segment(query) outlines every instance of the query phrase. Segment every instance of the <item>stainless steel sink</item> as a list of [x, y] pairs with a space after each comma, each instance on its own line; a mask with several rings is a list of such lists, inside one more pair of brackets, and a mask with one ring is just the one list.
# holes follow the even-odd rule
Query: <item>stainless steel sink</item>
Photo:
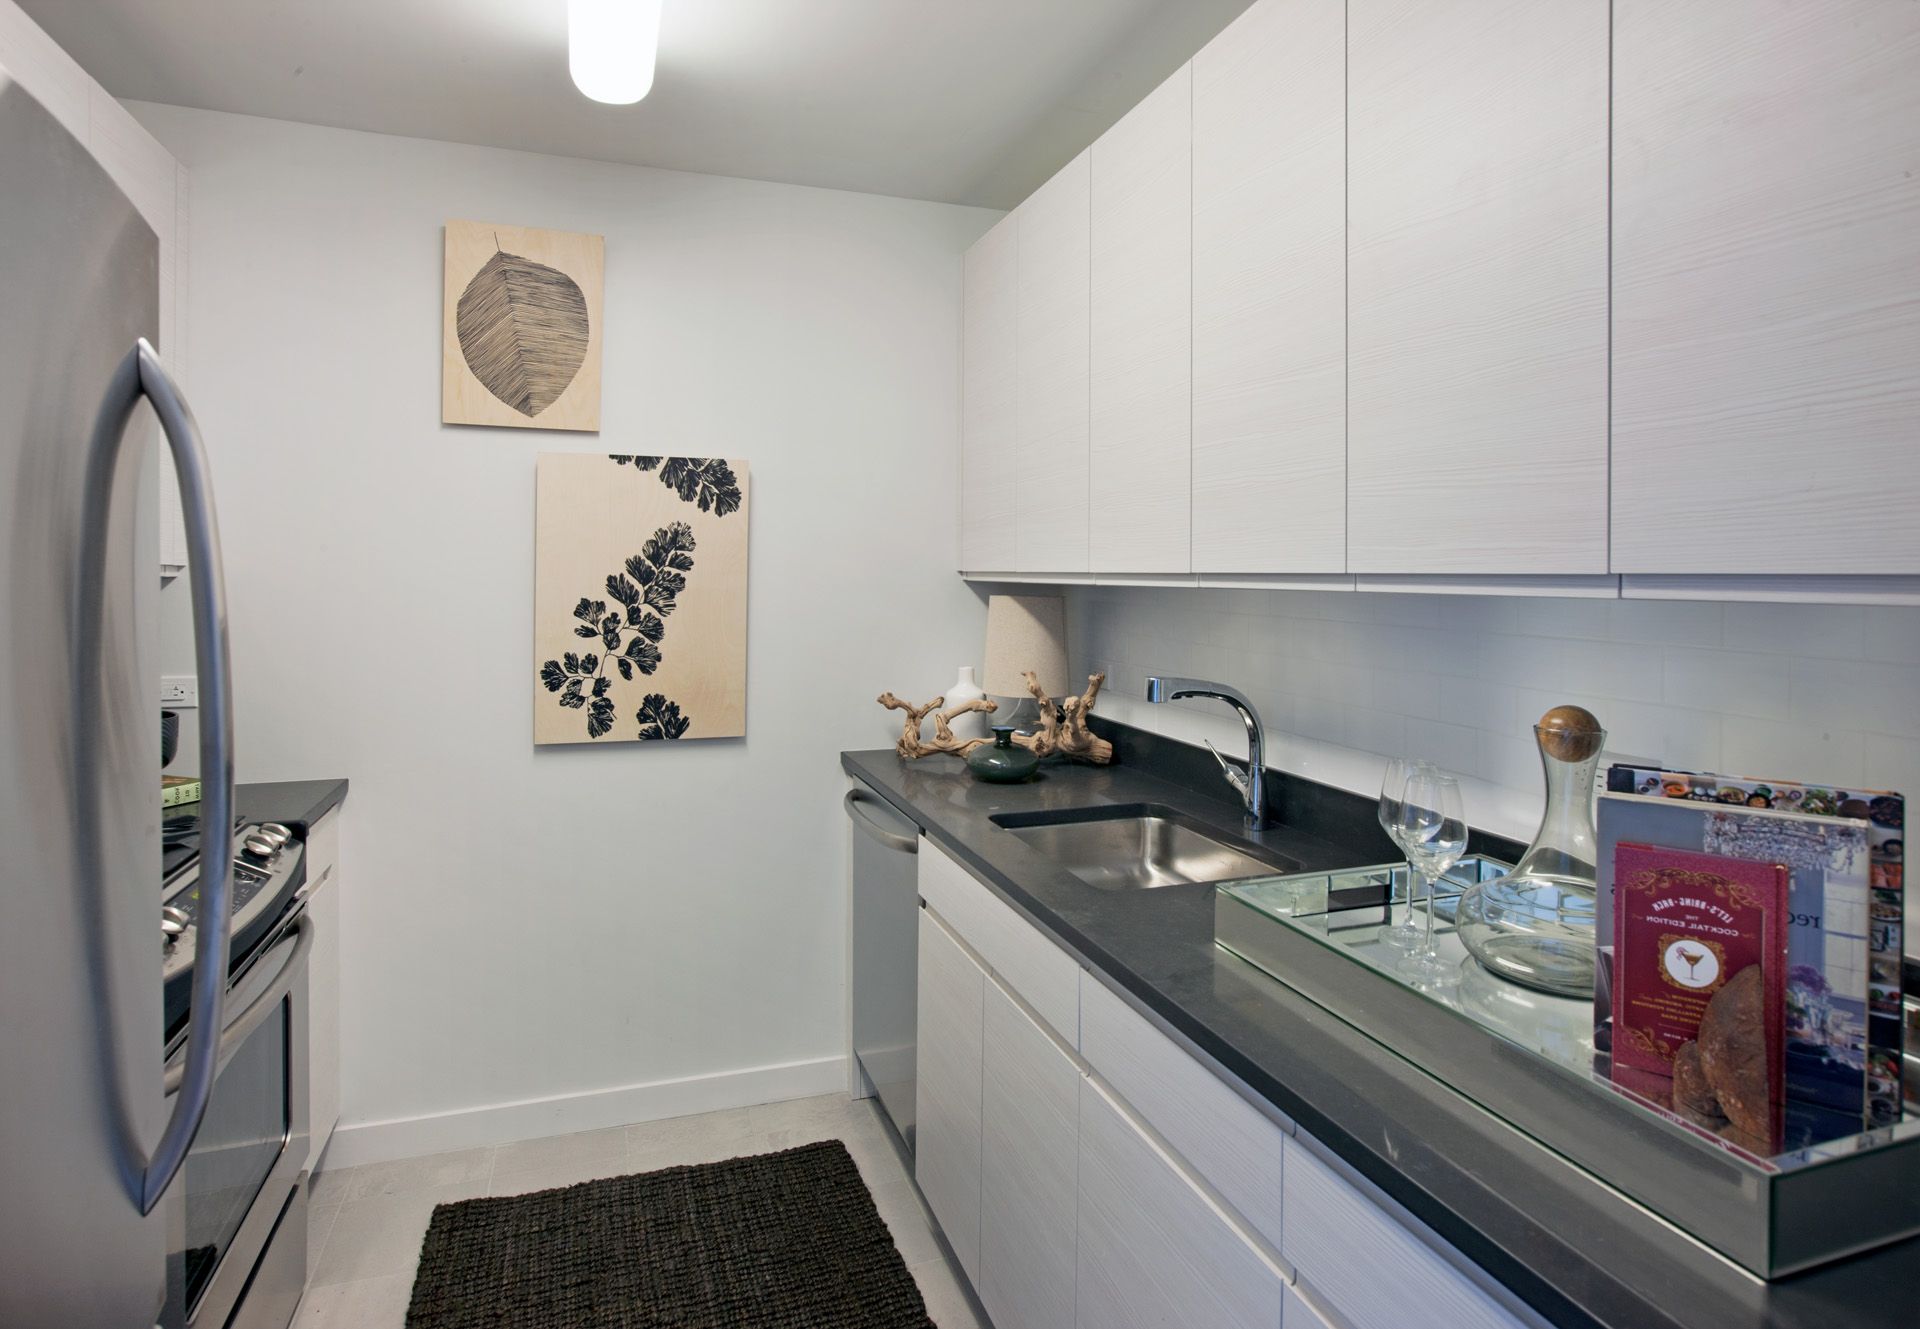
[[992, 819], [1001, 827], [1088, 884], [1106, 890], [1139, 890], [1179, 884], [1214, 882], [1294, 871], [1298, 866], [1289, 858], [1232, 839], [1169, 809], [1145, 805], [1124, 805], [1049, 813], [1000, 814]]

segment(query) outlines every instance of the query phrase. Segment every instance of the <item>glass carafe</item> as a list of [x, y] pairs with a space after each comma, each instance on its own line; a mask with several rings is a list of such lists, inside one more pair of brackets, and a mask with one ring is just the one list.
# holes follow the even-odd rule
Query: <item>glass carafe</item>
[[1519, 862], [1509, 874], [1471, 887], [1461, 896], [1456, 925], [1463, 944], [1490, 973], [1530, 988], [1563, 996], [1591, 997], [1595, 974], [1595, 902], [1597, 853], [1594, 820], [1594, 780], [1607, 736], [1595, 716], [1578, 706], [1559, 706], [1548, 712], [1534, 728], [1546, 779], [1546, 807], [1539, 829]]

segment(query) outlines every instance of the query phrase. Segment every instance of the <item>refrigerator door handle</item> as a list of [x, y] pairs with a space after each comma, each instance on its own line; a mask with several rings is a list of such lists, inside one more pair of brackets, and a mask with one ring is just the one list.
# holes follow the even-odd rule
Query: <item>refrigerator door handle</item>
[[151, 1213], [180, 1169], [204, 1117], [214, 1082], [224, 1020], [231, 934], [232, 857], [218, 841], [233, 822], [233, 724], [230, 659], [221, 555], [207, 460], [192, 415], [152, 346], [142, 337], [115, 369], [101, 405], [90, 442], [85, 497], [87, 539], [82, 559], [77, 614], [85, 636], [100, 640], [102, 608], [98, 588], [105, 583], [106, 533], [126, 427], [143, 396], [153, 405], [175, 463], [187, 540], [200, 707], [201, 820], [213, 849], [201, 856], [199, 935], [193, 980], [186, 1060], [168, 1122], [147, 1160], [128, 1180], [139, 1192], [132, 1197], [143, 1214]]

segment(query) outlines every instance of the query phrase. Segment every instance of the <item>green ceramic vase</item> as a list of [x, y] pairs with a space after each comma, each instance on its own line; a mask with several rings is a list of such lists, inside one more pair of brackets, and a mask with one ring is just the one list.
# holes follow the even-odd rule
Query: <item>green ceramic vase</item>
[[1023, 781], [1031, 777], [1037, 767], [1039, 759], [1030, 749], [1012, 744], [1011, 740], [1015, 726], [993, 726], [994, 743], [974, 748], [967, 757], [967, 763], [975, 778], [990, 782], [1007, 783]]

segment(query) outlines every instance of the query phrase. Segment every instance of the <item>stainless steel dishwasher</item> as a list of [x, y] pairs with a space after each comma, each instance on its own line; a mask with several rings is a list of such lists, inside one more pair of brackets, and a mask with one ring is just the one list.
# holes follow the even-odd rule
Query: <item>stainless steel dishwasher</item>
[[910, 1153], [914, 1147], [918, 899], [917, 890], [918, 827], [857, 779], [843, 800], [852, 824], [851, 1020], [853, 1049], [857, 1064]]

